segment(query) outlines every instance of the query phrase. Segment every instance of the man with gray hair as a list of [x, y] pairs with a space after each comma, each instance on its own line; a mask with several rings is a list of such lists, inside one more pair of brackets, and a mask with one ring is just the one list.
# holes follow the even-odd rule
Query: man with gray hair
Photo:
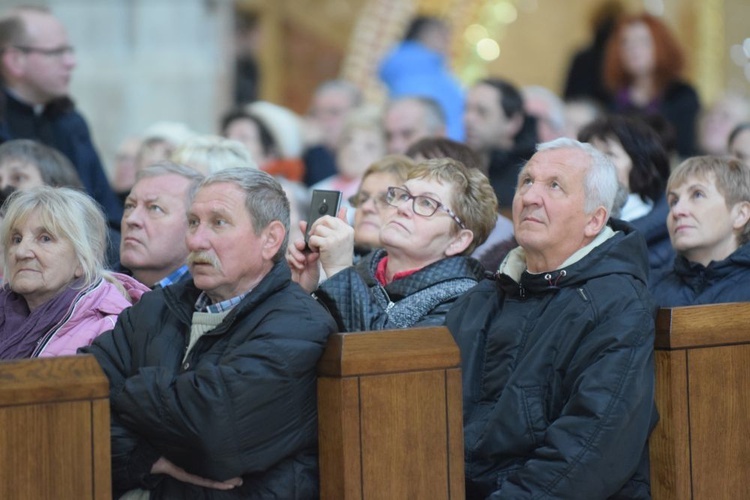
[[284, 257], [289, 232], [289, 203], [281, 186], [269, 174], [255, 169], [239, 168], [219, 171], [202, 180], [190, 203], [186, 241], [192, 280], [149, 292], [135, 307], [120, 316], [114, 330], [102, 335], [84, 351], [94, 355], [109, 378], [111, 390], [113, 481], [116, 498], [181, 498], [306, 499], [318, 497], [316, 365], [336, 324], [323, 307], [293, 281]]
[[647, 289], [648, 261], [644, 238], [631, 227], [609, 217], [617, 190], [616, 170], [610, 160], [588, 145], [567, 138], [541, 144], [520, 173], [513, 203], [514, 234], [520, 246], [509, 253], [494, 277], [479, 284], [456, 303], [446, 321], [462, 352], [467, 499], [534, 498], [650, 498], [647, 439], [655, 422], [653, 349], [655, 309]]
[[445, 116], [439, 104], [434, 100], [428, 97], [410, 96], [393, 99], [387, 103], [383, 117], [383, 127], [386, 133], [387, 149], [389, 154], [399, 154], [404, 155], [410, 146], [421, 139], [431, 137], [446, 137], [446, 127]]
[[125, 200], [123, 217], [121, 223], [120, 260], [123, 271], [130, 272], [135, 279], [150, 287], [163, 287], [190, 278], [186, 260], [188, 251], [185, 241], [187, 229], [187, 213], [191, 193], [203, 178], [201, 174], [191, 168], [171, 162], [161, 162], [145, 168], [137, 173], [136, 182]]

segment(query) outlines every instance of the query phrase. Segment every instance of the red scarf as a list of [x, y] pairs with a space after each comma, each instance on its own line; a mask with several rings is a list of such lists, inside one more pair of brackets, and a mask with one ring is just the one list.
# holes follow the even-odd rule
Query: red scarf
[[[386, 278], [386, 268], [388, 259], [387, 255], [379, 261], [376, 269], [375, 276], [376, 280], [383, 286], [386, 286], [389, 282]], [[419, 268], [415, 269], [399, 272], [395, 273], [393, 277], [393, 281], [406, 277], [415, 273], [421, 269]]]

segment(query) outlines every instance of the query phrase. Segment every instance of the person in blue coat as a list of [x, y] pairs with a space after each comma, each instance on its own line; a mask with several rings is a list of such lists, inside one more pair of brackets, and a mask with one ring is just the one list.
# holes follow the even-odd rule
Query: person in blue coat
[[675, 169], [668, 181], [667, 198], [670, 209], [667, 221], [671, 242], [677, 254], [673, 268], [666, 270], [651, 283], [651, 291], [658, 305], [664, 307], [733, 302], [750, 301], [750, 289], [747, 285], [750, 273], [750, 166], [732, 157], [698, 156], [687, 160]]
[[388, 89], [391, 99], [407, 96], [420, 96], [430, 98], [439, 103], [446, 117], [448, 138], [462, 142], [464, 138], [463, 116], [464, 106], [464, 92], [460, 84], [447, 65], [446, 60], [450, 38], [450, 31], [447, 25], [439, 18], [428, 16], [419, 16], [412, 21], [403, 39], [382, 61], [379, 67], [379, 77]]
[[520, 246], [509, 253], [493, 279], [484, 280], [458, 300], [448, 313], [446, 323], [460, 348], [463, 388], [466, 495], [467, 500], [544, 498], [577, 499], [650, 499], [647, 439], [657, 417], [654, 402], [654, 307], [647, 289], [648, 266], [644, 239], [632, 227], [609, 216], [618, 189], [614, 165], [592, 146], [565, 138], [542, 144], [520, 174], [513, 206], [514, 234]]

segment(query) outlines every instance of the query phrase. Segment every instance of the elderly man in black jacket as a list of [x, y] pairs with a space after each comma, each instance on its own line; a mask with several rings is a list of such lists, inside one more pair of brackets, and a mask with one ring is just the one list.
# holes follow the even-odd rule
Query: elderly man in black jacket
[[111, 382], [113, 479], [116, 496], [126, 492], [124, 498], [256, 498], [309, 499], [318, 495], [317, 474], [316, 364], [335, 325], [327, 312], [292, 280], [284, 257], [289, 227], [289, 204], [280, 184], [263, 171], [242, 168], [221, 171], [205, 179], [199, 186], [188, 211], [188, 261], [193, 280], [148, 292], [139, 303], [120, 316], [114, 330], [106, 333], [85, 350], [95, 355]]
[[608, 220], [617, 188], [616, 172], [610, 161], [590, 146], [565, 138], [543, 144], [521, 171], [513, 203], [513, 222], [519, 247], [509, 253], [493, 280], [485, 280], [459, 300], [448, 314], [447, 323], [461, 349], [463, 376], [467, 499], [572, 498], [579, 499], [650, 498], [647, 439], [655, 421], [653, 347], [654, 332], [653, 307], [646, 285], [648, 263], [644, 238], [622, 222]]

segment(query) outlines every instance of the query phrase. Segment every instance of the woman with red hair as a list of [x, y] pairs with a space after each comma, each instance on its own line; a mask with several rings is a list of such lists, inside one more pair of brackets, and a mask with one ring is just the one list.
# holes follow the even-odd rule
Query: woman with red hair
[[641, 111], [651, 114], [661, 114], [674, 127], [677, 139], [677, 151], [682, 158], [695, 154], [695, 122], [701, 106], [696, 91], [680, 78], [684, 65], [684, 57], [681, 49], [666, 25], [659, 19], [651, 15], [644, 13], [626, 16], [620, 19], [608, 43], [604, 65], [605, 84], [612, 93], [612, 107], [615, 112]]

